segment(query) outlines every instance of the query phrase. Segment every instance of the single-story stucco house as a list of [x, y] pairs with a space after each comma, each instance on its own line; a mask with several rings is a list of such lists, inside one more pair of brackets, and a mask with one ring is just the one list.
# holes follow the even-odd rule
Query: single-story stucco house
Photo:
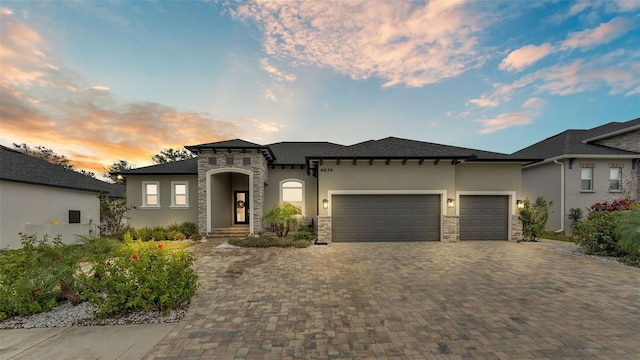
[[250, 234], [258, 234], [266, 229], [262, 216], [274, 206], [286, 202], [301, 207], [305, 224], [313, 223], [317, 228], [318, 243], [354, 241], [405, 241], [516, 240], [521, 238], [521, 224], [518, 219], [516, 205], [521, 198], [521, 165], [537, 160], [525, 157], [390, 137], [346, 146], [325, 142], [284, 142], [262, 145], [238, 139], [190, 146], [185, 147], [196, 154], [198, 158], [128, 170], [121, 174], [126, 176], [128, 205], [136, 208], [128, 213], [130, 223], [133, 227], [164, 225], [189, 221], [197, 223], [202, 234], [207, 234], [227, 228], [245, 227]]
[[640, 200], [640, 172], [638, 168], [640, 161], [640, 118], [624, 122], [611, 122], [591, 129], [567, 130], [516, 152], [514, 156], [540, 158], [545, 160], [540, 162], [523, 165], [522, 186], [523, 195], [532, 199], [538, 196], [553, 201], [548, 226], [549, 230], [560, 232], [570, 232], [569, 212], [571, 208], [579, 208], [584, 212], [594, 203], [622, 198], [628, 198], [636, 201]]
[[71, 243], [75, 241], [75, 235], [97, 234], [100, 217], [100, 202], [98, 196], [102, 191], [113, 197], [124, 197], [124, 186], [104, 182], [6, 147], [0, 145], [0, 249], [17, 248], [21, 246], [19, 233], [37, 234], [40, 238], [46, 234], [52, 238], [60, 234], [64, 243]]

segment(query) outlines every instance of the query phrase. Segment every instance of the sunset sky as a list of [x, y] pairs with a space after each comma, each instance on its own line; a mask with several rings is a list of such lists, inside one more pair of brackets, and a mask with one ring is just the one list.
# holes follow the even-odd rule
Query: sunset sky
[[640, 117], [640, 0], [553, 1], [391, 1], [370, 0], [316, 1], [101, 1], [5, 1], [0, 2], [0, 144], [11, 147], [12, 142], [46, 146], [70, 158], [80, 167], [97, 173], [120, 158], [138, 166], [150, 165], [152, 155], [165, 148], [239, 138], [263, 144], [281, 141], [330, 141], [346, 145], [391, 136], [510, 153], [569, 128], [589, 128], [613, 121], [625, 121]]

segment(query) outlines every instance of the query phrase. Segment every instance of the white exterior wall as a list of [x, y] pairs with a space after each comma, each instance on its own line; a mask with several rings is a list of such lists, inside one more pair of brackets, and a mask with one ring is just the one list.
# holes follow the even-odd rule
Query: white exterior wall
[[[51, 221], [59, 221], [63, 224], [68, 224], [68, 210], [81, 210], [81, 224], [86, 225], [31, 227], [42, 229], [46, 228], [57, 233], [49, 233], [49, 237], [55, 237], [58, 233], [62, 233], [64, 243], [71, 243], [75, 241], [71, 228], [75, 228], [79, 231], [86, 231], [78, 235], [88, 235], [89, 225], [89, 219], [94, 220], [90, 230], [96, 231], [100, 216], [100, 208], [98, 194], [92, 192], [5, 181], [0, 181], [0, 248], [17, 248], [21, 247], [19, 232], [27, 233], [28, 229], [27, 224], [49, 225]], [[38, 233], [40, 238], [44, 233]]]

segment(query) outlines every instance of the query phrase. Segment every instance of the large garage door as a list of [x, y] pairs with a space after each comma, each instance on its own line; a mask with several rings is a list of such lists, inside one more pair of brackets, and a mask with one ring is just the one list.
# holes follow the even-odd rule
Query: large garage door
[[398, 241], [436, 241], [440, 239], [440, 195], [333, 195], [332, 200], [332, 238], [334, 242]]
[[509, 196], [460, 196], [460, 240], [508, 240]]

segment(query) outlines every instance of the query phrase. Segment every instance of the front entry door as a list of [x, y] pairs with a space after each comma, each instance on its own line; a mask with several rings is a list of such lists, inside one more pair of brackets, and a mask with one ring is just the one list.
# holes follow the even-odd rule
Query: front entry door
[[234, 210], [235, 208], [234, 217], [234, 224], [249, 224], [249, 191], [234, 191]]

